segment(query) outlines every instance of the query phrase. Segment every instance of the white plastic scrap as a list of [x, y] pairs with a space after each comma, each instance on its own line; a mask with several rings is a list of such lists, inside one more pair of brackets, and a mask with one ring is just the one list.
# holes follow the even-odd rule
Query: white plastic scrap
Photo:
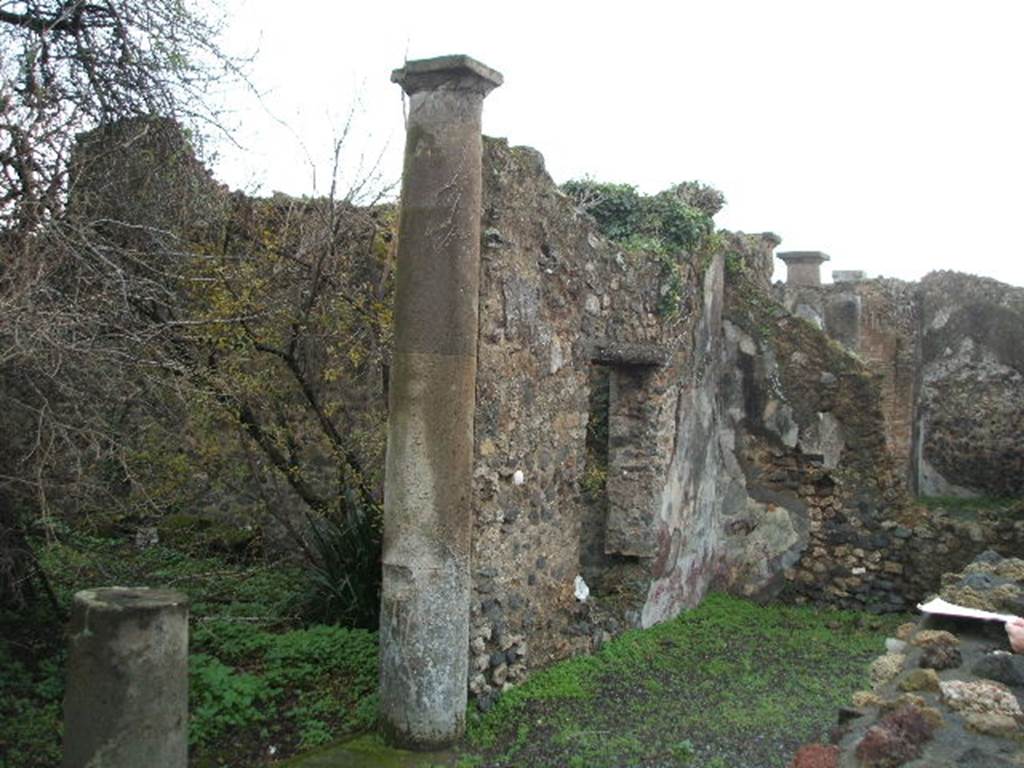
[[574, 589], [575, 598], [581, 602], [585, 602], [589, 598], [590, 591], [588, 586], [581, 575], [575, 576]]
[[946, 615], [950, 616], [983, 620], [993, 620], [1006, 623], [1014, 621], [1019, 618], [1011, 614], [1005, 614], [990, 612], [978, 609], [970, 608], [950, 603], [940, 598], [936, 598], [927, 603], [917, 605], [918, 609], [925, 613]]
[[522, 470], [516, 470], [513, 475], [513, 485], [520, 486], [524, 484], [525, 480], [524, 474]]

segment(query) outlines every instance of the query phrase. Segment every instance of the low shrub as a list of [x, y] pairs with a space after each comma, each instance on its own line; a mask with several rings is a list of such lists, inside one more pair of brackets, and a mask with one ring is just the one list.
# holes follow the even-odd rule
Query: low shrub
[[313, 622], [376, 630], [379, 622], [381, 567], [382, 520], [380, 507], [350, 489], [346, 491], [339, 517], [329, 516], [319, 519], [308, 516], [309, 539], [315, 558], [308, 570], [309, 589], [303, 607], [304, 617]]

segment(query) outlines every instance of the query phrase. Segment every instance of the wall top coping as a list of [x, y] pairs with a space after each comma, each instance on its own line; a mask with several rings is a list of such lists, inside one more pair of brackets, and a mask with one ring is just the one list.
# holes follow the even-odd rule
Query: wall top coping
[[830, 260], [829, 256], [823, 252], [819, 251], [790, 251], [786, 252], [780, 252], [776, 254], [781, 260], [788, 264], [793, 263], [815, 263], [819, 264]]

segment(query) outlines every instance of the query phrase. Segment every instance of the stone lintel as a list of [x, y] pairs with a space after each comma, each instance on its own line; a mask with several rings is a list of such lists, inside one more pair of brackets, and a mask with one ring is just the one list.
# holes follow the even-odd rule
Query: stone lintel
[[590, 358], [592, 362], [605, 365], [651, 367], [661, 367], [667, 365], [672, 357], [669, 349], [663, 345], [647, 343], [635, 343], [608, 341], [593, 342], [590, 351]]
[[435, 58], [407, 61], [404, 67], [393, 71], [390, 79], [401, 86], [407, 95], [425, 91], [442, 89], [471, 91], [486, 96], [489, 92], [503, 83], [503, 75], [467, 55], [447, 55]]
[[820, 264], [831, 259], [828, 255], [820, 251], [789, 251], [776, 253], [777, 257], [787, 264]]

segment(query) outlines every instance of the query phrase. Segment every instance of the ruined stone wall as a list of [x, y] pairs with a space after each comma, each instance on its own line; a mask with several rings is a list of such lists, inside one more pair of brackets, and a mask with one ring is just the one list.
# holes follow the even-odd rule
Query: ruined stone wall
[[[488, 139], [484, 145], [477, 385], [473, 453], [473, 516], [470, 687], [483, 701], [539, 665], [593, 648], [624, 628], [656, 624], [699, 602], [709, 589], [883, 610], [899, 609], [934, 587], [947, 564], [964, 562], [993, 541], [1009, 552], [1024, 543], [1024, 524], [996, 519], [965, 521], [908, 505], [905, 481], [916, 461], [929, 488], [1021, 490], [1021, 338], [1024, 291], [959, 275], [935, 275], [917, 286], [890, 280], [780, 290], [775, 301], [769, 286], [775, 236], [720, 233], [717, 252], [672, 258], [626, 251], [599, 235], [595, 223], [553, 185], [537, 152]], [[607, 420], [602, 467], [588, 450], [588, 425]], [[578, 576], [590, 587], [589, 599], [577, 599]]]
[[172, 118], [138, 117], [118, 121], [78, 135], [73, 148], [69, 171], [68, 216], [73, 222], [90, 226], [100, 235], [108, 236], [122, 246], [135, 246], [150, 254], [188, 242], [213, 242], [223, 228], [229, 205], [228, 192], [197, 159], [185, 131]]
[[920, 284], [919, 301], [922, 320], [920, 384], [918, 407], [917, 481], [921, 494], [968, 496], [1024, 496], [1024, 340], [1024, 290], [987, 279], [947, 271], [928, 275]]
[[933, 273], [917, 283], [883, 279], [839, 283], [818, 287], [779, 285], [775, 294], [791, 312], [810, 320], [862, 360], [879, 378], [882, 409], [885, 419], [887, 448], [902, 467], [914, 491], [926, 496], [1015, 496], [1024, 492], [1024, 451], [1018, 438], [1024, 426], [1024, 388], [1020, 385], [1024, 362], [1020, 339], [1024, 333], [1024, 290], [983, 278], [957, 273]]
[[692, 300], [699, 313], [691, 333], [691, 346], [683, 358], [678, 372], [679, 382], [675, 397], [672, 453], [668, 472], [654, 519], [656, 555], [650, 567], [650, 579], [640, 617], [641, 626], [649, 626], [677, 615], [682, 609], [697, 605], [712, 584], [719, 567], [717, 561], [721, 554], [721, 504], [724, 476], [729, 460], [728, 445], [722, 442], [720, 402], [717, 396], [718, 383], [721, 377], [722, 313], [724, 273], [722, 257], [716, 257], [706, 270]]
[[[691, 456], [705, 449], [690, 427], [696, 421], [711, 430], [721, 288], [721, 259], [705, 264], [684, 257], [670, 265], [652, 256], [625, 252], [600, 236], [595, 227], [549, 179], [538, 152], [491, 140], [485, 143], [483, 221], [474, 478], [475, 506], [471, 689], [481, 695], [522, 678], [527, 668], [592, 648], [622, 628], [656, 621], [700, 600], [711, 576], [700, 569], [710, 556], [714, 490], [711, 476], [694, 476]], [[601, 499], [586, 499], [580, 484], [587, 462], [586, 438], [595, 368], [609, 378], [607, 479]], [[575, 597], [576, 577], [584, 574], [595, 594], [584, 603]], [[680, 305], [666, 308], [665, 295], [672, 280], [682, 285]], [[657, 585], [667, 579], [675, 585], [670, 598]]]
[[725, 331], [729, 361], [722, 389], [733, 433], [743, 495], [725, 504], [727, 569], [722, 575], [724, 585], [742, 594], [780, 594], [800, 602], [832, 603], [847, 607], [902, 608], [906, 599], [893, 575], [904, 568], [897, 560], [893, 518], [906, 500], [905, 484], [885, 448], [886, 431], [880, 403], [878, 381], [866, 367], [818, 329], [813, 321], [791, 314], [751, 282], [739, 264], [729, 274]]
[[[476, 692], [483, 694], [519, 679], [529, 667], [591, 648], [621, 629], [658, 623], [699, 602], [709, 589], [878, 611], [903, 610], [935, 589], [944, 571], [964, 563], [988, 546], [1012, 553], [1024, 543], [1024, 525], [994, 516], [971, 520], [913, 505], [909, 493], [919, 393], [937, 346], [919, 331], [923, 323], [964, 325], [955, 313], [932, 312], [917, 286], [887, 279], [783, 293], [789, 312], [768, 290], [766, 265], [778, 238], [722, 233], [721, 255], [702, 268], [684, 259], [684, 312], [670, 320], [658, 310], [666, 275], [658, 261], [623, 252], [607, 241], [553, 188], [534, 152], [491, 143], [487, 151], [478, 403], [477, 520], [473, 653]], [[609, 476], [603, 494], [585, 489], [587, 424], [594, 407], [592, 395], [603, 380], [607, 387]], [[1001, 386], [1017, 380], [1004, 362], [1014, 360], [1014, 340], [994, 351], [959, 360], [965, 376], [981, 367]], [[1003, 323], [1017, 310], [1012, 292], [984, 296]], [[575, 576], [582, 573], [594, 592], [585, 604], [572, 596]], [[993, 321], [969, 328], [994, 346]], [[1009, 412], [1001, 428], [1020, 423]], [[937, 395], [929, 412], [942, 413]]]
[[[763, 424], [771, 440], [747, 426], [746, 461], [771, 492], [795, 493], [807, 505], [810, 532], [806, 550], [796, 565], [786, 571], [786, 593], [802, 600], [827, 599], [849, 607], [900, 608], [936, 589], [943, 572], [962, 565], [988, 546], [1012, 553], [1020, 544], [1017, 522], [994, 514], [968, 519], [916, 505], [898, 493], [901, 479], [922, 495], [1020, 495], [1021, 451], [1018, 437], [1024, 426], [1020, 383], [1021, 291], [987, 279], [940, 272], [917, 284], [881, 279], [820, 286], [776, 286], [774, 293], [789, 311], [806, 322], [790, 354], [788, 367], [805, 360], [822, 344], [811, 331], [817, 327], [851, 353], [847, 361], [840, 354], [804, 370], [798, 380], [818, 383], [817, 390], [787, 391], [788, 403]], [[860, 470], [840, 479], [829, 465], [829, 442], [840, 438], [845, 451], [850, 417], [861, 426], [863, 448], [892, 457], [893, 481], [872, 486], [872, 472], [866, 464]], [[845, 380], [847, 370], [861, 393], [837, 398], [865, 408], [861, 415], [849, 408], [845, 417], [832, 410], [820, 424], [822, 436], [833, 436], [816, 449], [802, 444], [808, 416], [798, 410], [826, 397], [836, 375]], [[753, 349], [761, 367], [786, 358], [759, 347], [751, 337], [739, 343]], [[764, 318], [746, 323], [745, 328], [770, 328]], [[779, 448], [778, 441], [796, 443], [796, 453]], [[875, 430], [867, 428], [877, 410]]]
[[920, 321], [915, 285], [890, 278], [866, 281], [846, 282], [812, 288], [785, 285], [775, 293], [791, 311], [810, 320], [854, 354], [879, 378], [879, 395], [885, 423], [886, 448], [898, 463], [909, 482], [913, 479], [913, 450], [916, 386], [920, 355], [919, 330]]
[[[815, 288], [795, 314], [774, 299], [767, 279], [777, 236], [722, 233], [715, 257], [680, 256], [672, 275], [663, 258], [624, 251], [599, 235], [592, 221], [555, 188], [535, 151], [488, 140], [485, 149], [475, 461], [474, 591], [471, 642], [471, 688], [485, 703], [493, 692], [522, 679], [530, 668], [595, 647], [622, 628], [652, 625], [698, 603], [709, 589], [876, 610], [901, 610], [939, 581], [927, 563], [974, 555], [974, 535], [955, 525], [909, 516], [905, 466], [912, 432], [917, 312], [909, 287], [893, 281], [855, 286], [839, 295]], [[595, 484], [588, 433], [604, 408], [607, 479]], [[673, 280], [682, 298], [676, 312], [665, 312], [664, 297]], [[591, 589], [589, 600], [577, 600], [578, 575]], [[821, 332], [826, 323], [857, 355]]]
[[[912, 301], [912, 287], [898, 280], [875, 280], [863, 283], [854, 283], [852, 294], [859, 299], [860, 311], [856, 352], [869, 369], [878, 374], [882, 413], [885, 421], [886, 448], [902, 468], [910, 468], [913, 445], [914, 409], [917, 368], [920, 354], [917, 333], [919, 322], [918, 306]], [[826, 328], [834, 327], [830, 307], [826, 307]]]

